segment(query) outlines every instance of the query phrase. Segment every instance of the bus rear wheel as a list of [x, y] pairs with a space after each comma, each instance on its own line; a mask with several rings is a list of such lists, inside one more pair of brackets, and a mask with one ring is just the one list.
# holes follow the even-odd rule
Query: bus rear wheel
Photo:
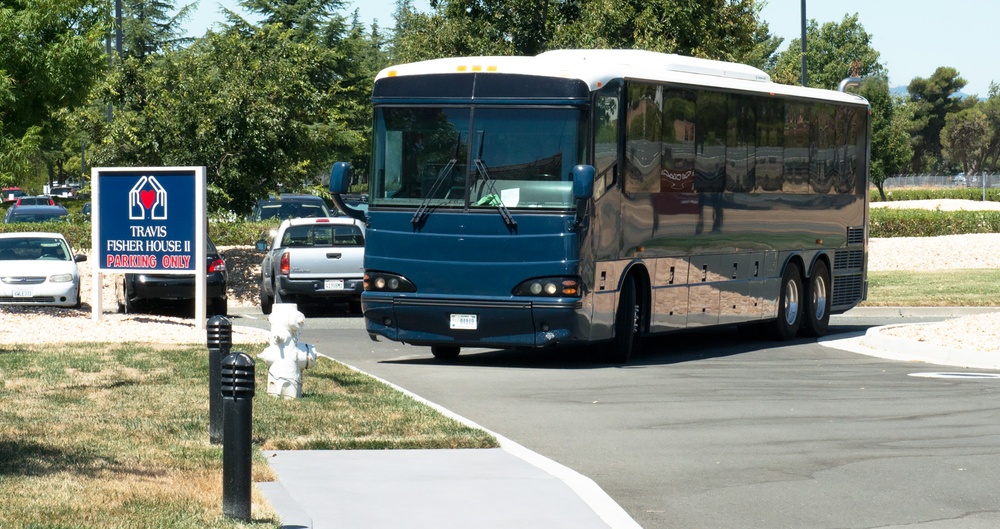
[[771, 324], [770, 334], [774, 339], [783, 340], [791, 340], [796, 336], [802, 324], [802, 298], [803, 290], [801, 273], [798, 266], [793, 262], [787, 265], [783, 274], [778, 302], [778, 318]]
[[807, 336], [816, 337], [824, 336], [828, 330], [831, 308], [830, 285], [830, 275], [827, 265], [822, 260], [815, 262], [806, 290], [806, 304], [802, 327], [802, 333]]
[[634, 353], [639, 349], [641, 341], [639, 336], [640, 306], [638, 302], [635, 279], [630, 276], [623, 283], [614, 325], [614, 337], [611, 343], [611, 348], [607, 355], [608, 362], [622, 364], [629, 362]]
[[460, 355], [460, 347], [454, 346], [431, 346], [431, 352], [434, 357], [439, 360], [454, 360]]

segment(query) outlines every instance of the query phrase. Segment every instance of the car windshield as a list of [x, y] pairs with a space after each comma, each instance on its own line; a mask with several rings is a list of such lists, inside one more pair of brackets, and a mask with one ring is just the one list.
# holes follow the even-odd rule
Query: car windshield
[[9, 216], [8, 223], [37, 223], [55, 220], [60, 220], [65, 216], [65, 212], [59, 211], [34, 211], [28, 212], [13, 210]]
[[428, 202], [435, 207], [476, 208], [572, 208], [575, 203], [572, 194], [572, 168], [585, 160], [583, 111], [575, 108], [380, 107], [376, 110], [375, 159], [370, 205], [418, 207]]
[[33, 237], [9, 238], [0, 239], [0, 261], [35, 260], [50, 260], [67, 261], [72, 260], [72, 256], [64, 240], [57, 238]]
[[317, 225], [310, 225], [291, 226], [285, 231], [281, 241], [281, 247], [351, 247], [364, 246], [364, 236], [357, 226], [347, 225], [315, 224]]
[[293, 218], [304, 218], [329, 217], [329, 210], [322, 205], [314, 203], [290, 202], [273, 202], [261, 204], [257, 220], [265, 220], [275, 218], [282, 220]]

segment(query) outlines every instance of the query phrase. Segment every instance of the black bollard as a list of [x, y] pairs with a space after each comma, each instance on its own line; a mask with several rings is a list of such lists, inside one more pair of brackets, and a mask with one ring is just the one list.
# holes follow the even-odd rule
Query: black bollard
[[221, 390], [223, 405], [223, 514], [228, 517], [246, 521], [251, 520], [251, 475], [252, 453], [252, 401], [255, 390], [255, 371], [253, 359], [241, 352], [233, 352], [223, 359], [221, 369]]
[[210, 420], [209, 429], [210, 443], [217, 444], [222, 444], [222, 424], [223, 420], [221, 382], [221, 368], [222, 360], [230, 351], [232, 347], [232, 323], [227, 317], [216, 315], [208, 319], [207, 328], [208, 362], [209, 368], [209, 410]]

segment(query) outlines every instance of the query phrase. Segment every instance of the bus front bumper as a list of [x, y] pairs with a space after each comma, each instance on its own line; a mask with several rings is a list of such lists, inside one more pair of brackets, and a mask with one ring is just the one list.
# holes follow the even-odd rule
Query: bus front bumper
[[495, 348], [508, 347], [539, 347], [585, 339], [577, 331], [580, 327], [580, 301], [492, 301], [420, 299], [400, 298], [376, 299], [364, 295], [362, 302], [368, 332], [391, 340], [417, 345], [440, 345]]

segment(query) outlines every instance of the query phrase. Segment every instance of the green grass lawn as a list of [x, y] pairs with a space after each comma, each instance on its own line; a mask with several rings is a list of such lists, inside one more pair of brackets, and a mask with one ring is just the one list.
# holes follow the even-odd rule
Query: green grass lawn
[[[277, 519], [260, 496], [253, 495], [253, 524], [242, 524], [221, 517], [221, 446], [209, 444], [208, 425], [207, 352], [204, 348], [158, 347], [131, 344], [79, 345], [34, 347], [0, 344], [0, 499], [0, 525], [4, 528], [185, 528], [276, 527]], [[260, 388], [254, 399], [254, 445], [264, 449], [390, 448], [482, 448], [499, 446], [491, 435], [449, 419], [393, 389], [325, 357], [304, 373], [303, 399], [284, 401], [266, 395]], [[258, 451], [254, 461], [253, 481], [273, 480], [273, 474]], [[257, 362], [257, 388], [266, 387], [266, 364]], [[252, 356], [261, 351], [259, 347], [245, 351]]]
[[863, 306], [1000, 306], [1000, 269], [968, 269], [964, 270], [930, 271], [894, 271], [872, 272], [868, 273], [869, 283], [868, 298]]

